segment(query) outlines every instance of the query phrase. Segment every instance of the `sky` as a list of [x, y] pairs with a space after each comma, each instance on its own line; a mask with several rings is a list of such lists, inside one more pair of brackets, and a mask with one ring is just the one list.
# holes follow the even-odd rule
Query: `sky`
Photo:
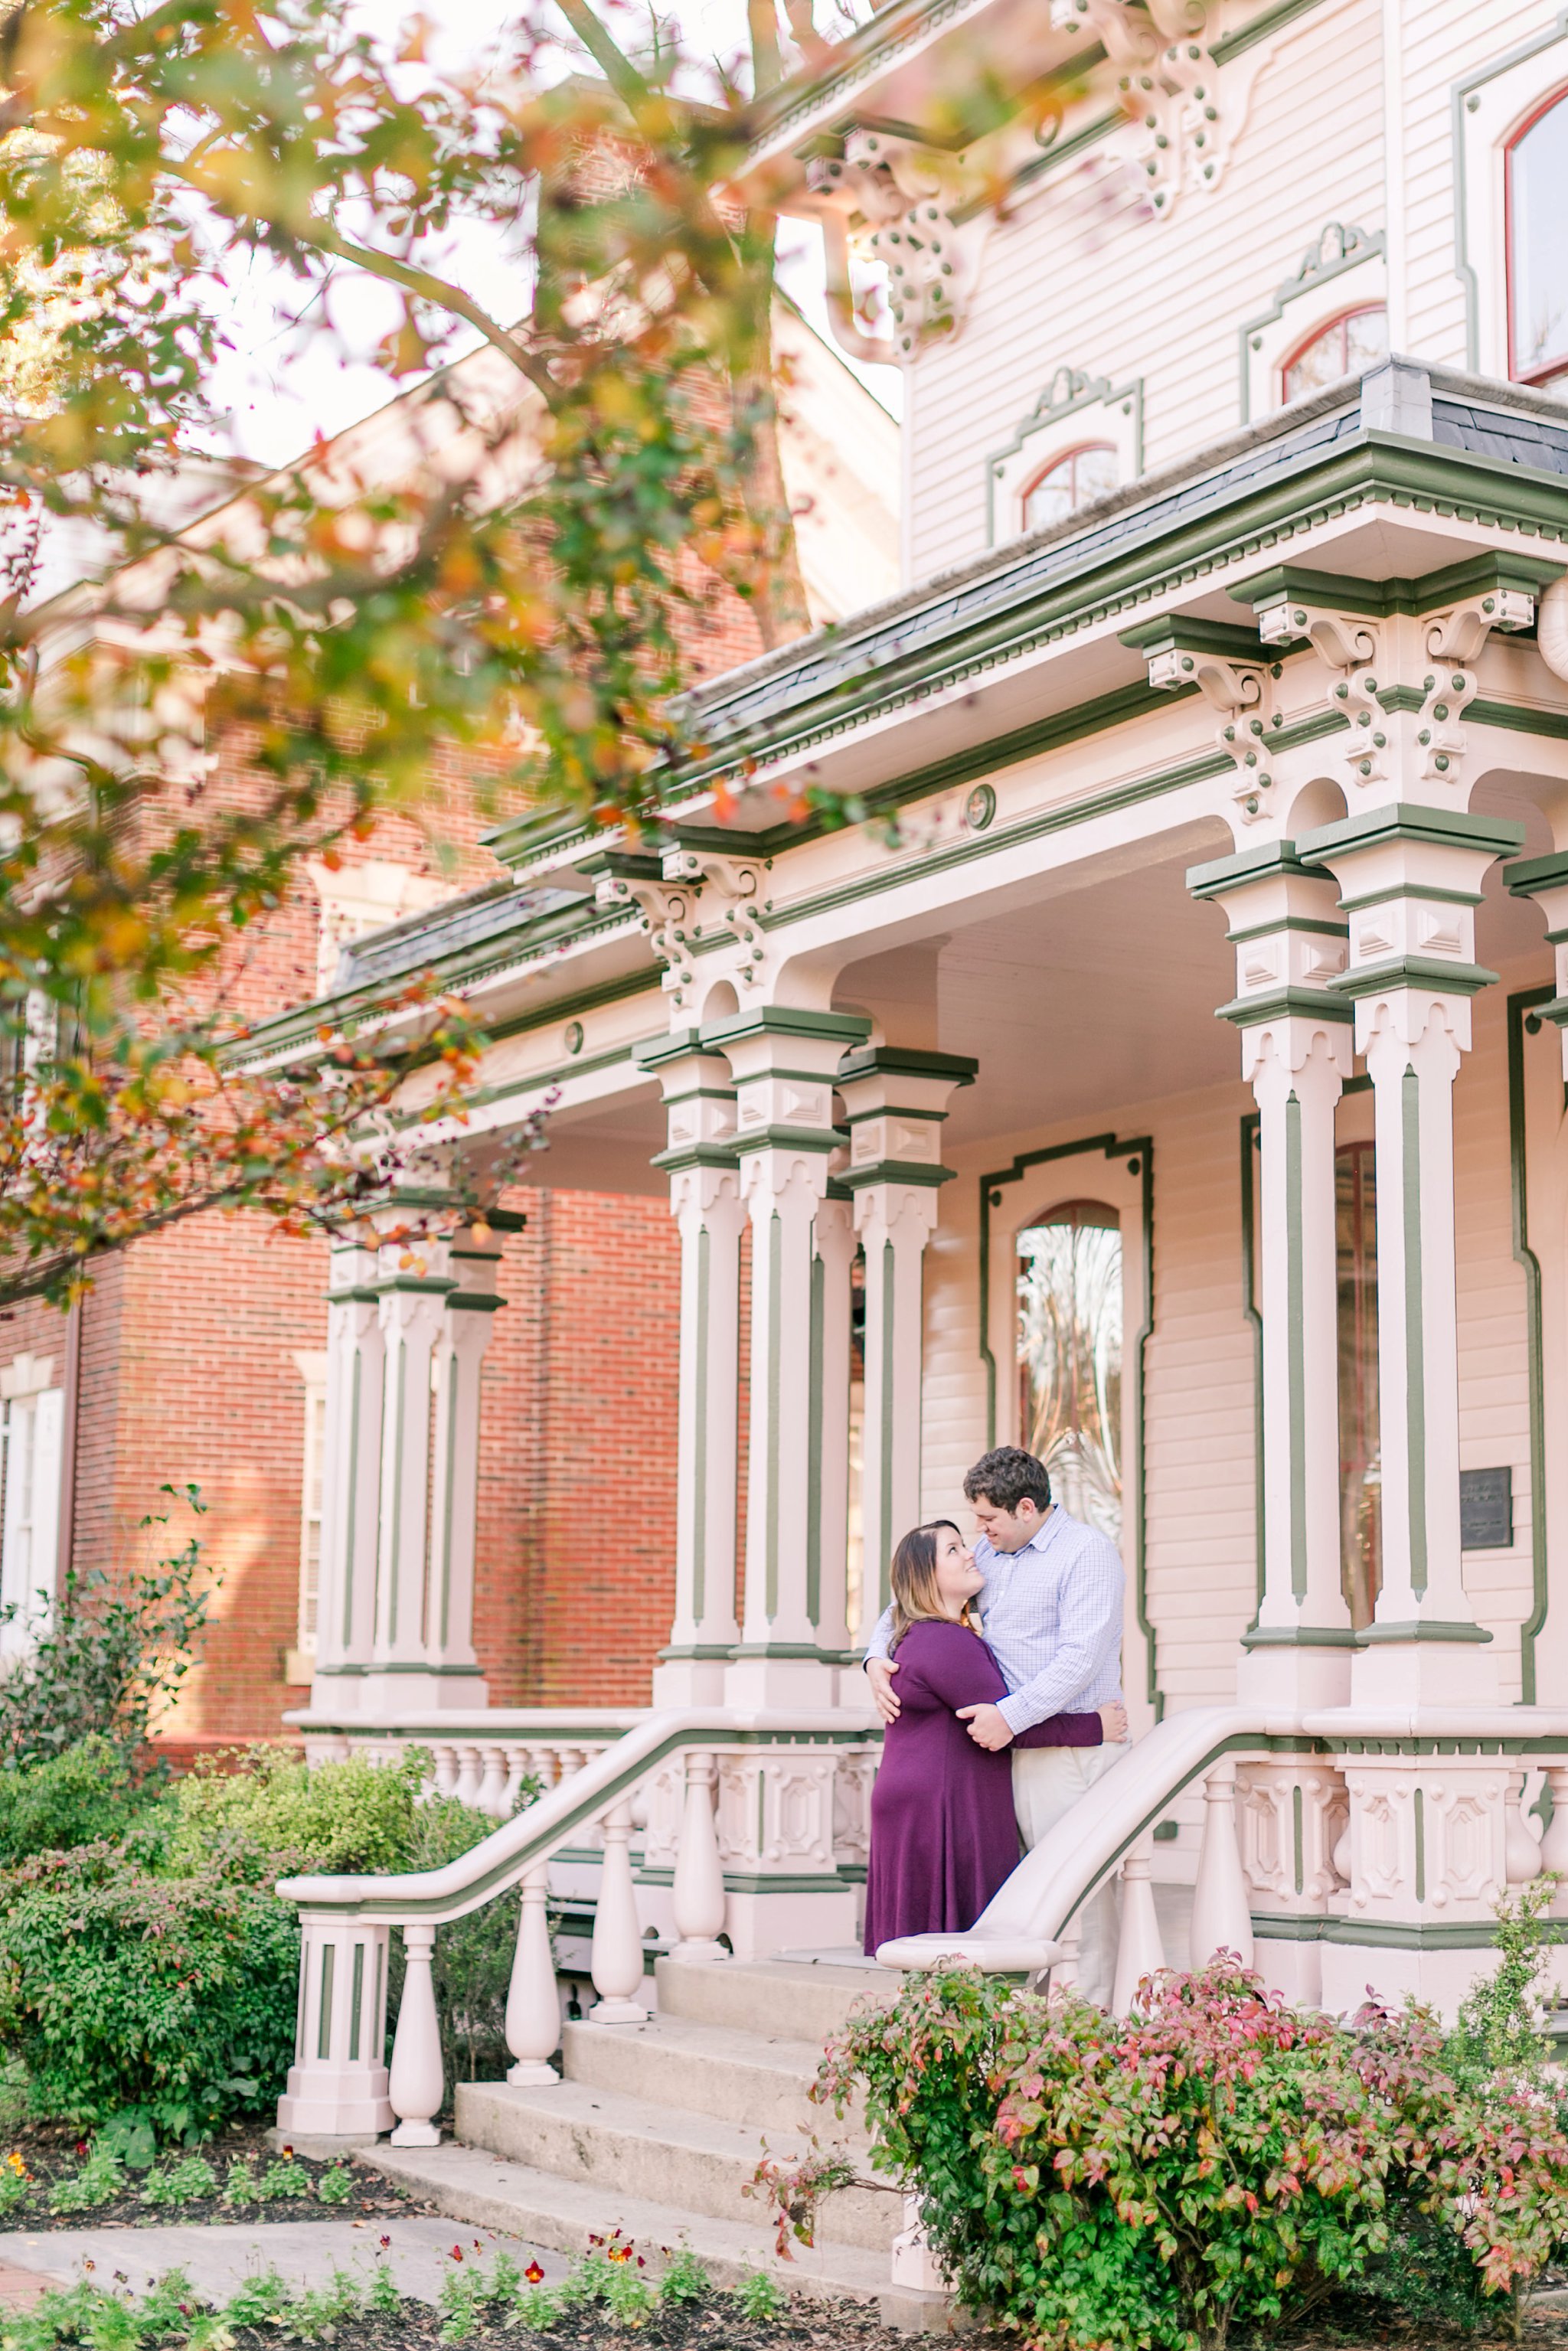
[[[319, 310], [307, 312], [297, 329], [287, 323], [298, 310], [298, 290], [287, 275], [263, 257], [252, 257], [235, 279], [225, 325], [229, 342], [214, 390], [234, 450], [262, 464], [282, 464], [307, 447], [318, 433], [329, 437], [381, 405], [391, 396], [387, 378], [351, 353], [370, 350], [390, 322], [390, 306], [382, 287], [348, 275], [333, 280], [327, 296], [335, 335], [319, 333]], [[499, 237], [465, 225], [438, 261], [497, 317], [517, 317], [527, 301], [527, 275], [520, 254]], [[441, 63], [467, 66], [493, 52], [515, 10], [515, 0], [424, 0], [423, 12], [434, 27], [433, 52]], [[821, 233], [810, 223], [784, 221], [779, 235], [779, 281], [812, 325], [830, 341]], [[744, 37], [744, 0], [684, 0], [681, 14], [689, 47], [732, 61]], [[898, 414], [902, 387], [897, 368], [846, 362], [883, 403]], [[367, 17], [384, 25], [390, 13], [386, 0], [361, 0]]]

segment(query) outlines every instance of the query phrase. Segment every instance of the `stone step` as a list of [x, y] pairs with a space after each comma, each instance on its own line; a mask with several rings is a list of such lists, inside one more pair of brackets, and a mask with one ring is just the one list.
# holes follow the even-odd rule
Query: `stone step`
[[406, 2187], [456, 2221], [476, 2228], [509, 2231], [545, 2250], [575, 2255], [620, 2229], [654, 2265], [657, 2252], [686, 2246], [703, 2262], [716, 2287], [733, 2286], [753, 2271], [767, 2270], [795, 2292], [872, 2301], [889, 2290], [888, 2253], [825, 2241], [810, 2249], [796, 2245], [791, 2262], [778, 2259], [763, 2210], [757, 2206], [744, 2223], [683, 2210], [599, 2182], [567, 2179], [482, 2149], [449, 2143], [432, 2149], [398, 2148], [383, 2142], [355, 2158]]
[[[455, 2137], [462, 2142], [559, 2177], [745, 2225], [767, 2215], [763, 2199], [742, 2194], [764, 2151], [760, 2130], [571, 2079], [540, 2087], [459, 2083], [455, 2091]], [[901, 2224], [901, 2199], [891, 2188], [872, 2184], [865, 2148], [852, 2143], [847, 2147], [864, 2181], [823, 2199], [817, 2231], [826, 2241], [886, 2251]], [[768, 2140], [768, 2153], [788, 2164], [808, 2151], [801, 2135], [787, 2132]], [[836, 2133], [829, 2126], [818, 2134], [824, 2150], [833, 2143]]]
[[[808, 2094], [816, 2078], [821, 2052], [813, 2043], [756, 2034], [662, 2012], [642, 2026], [568, 2022], [562, 2036], [562, 2069], [569, 2079], [598, 2089], [620, 2091], [662, 2107], [702, 2115], [764, 2132], [815, 2133], [825, 2141], [841, 2134], [831, 2109], [810, 2103]], [[848, 2120], [841, 2129], [854, 2133], [858, 2125]]]
[[703, 1965], [662, 1957], [655, 1965], [659, 2011], [763, 2038], [773, 2036], [810, 2043], [818, 2050], [844, 2026], [852, 2007], [864, 2000], [885, 2005], [896, 1996], [901, 1980], [883, 1969], [832, 1960], [779, 1959]]

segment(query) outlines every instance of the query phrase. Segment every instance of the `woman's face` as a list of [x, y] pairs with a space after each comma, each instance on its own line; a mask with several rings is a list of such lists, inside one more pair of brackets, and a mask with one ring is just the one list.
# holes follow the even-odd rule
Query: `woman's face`
[[936, 1584], [947, 1614], [956, 1620], [965, 1604], [981, 1589], [985, 1579], [975, 1564], [972, 1551], [966, 1545], [956, 1529], [944, 1525], [936, 1530]]

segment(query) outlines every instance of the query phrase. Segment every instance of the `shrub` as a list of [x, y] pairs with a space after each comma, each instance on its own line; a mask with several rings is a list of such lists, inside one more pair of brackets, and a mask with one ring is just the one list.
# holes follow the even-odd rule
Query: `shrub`
[[147, 1808], [151, 1792], [133, 1779], [131, 1759], [123, 1746], [95, 1731], [75, 1746], [31, 1765], [0, 1770], [0, 1867], [8, 1866], [41, 1852], [64, 1850], [82, 1844], [122, 1838], [134, 1819]]
[[352, 2173], [346, 2165], [340, 2164], [324, 2171], [318, 2181], [316, 2191], [319, 2202], [329, 2206], [340, 2206], [353, 2199], [355, 2192], [355, 2184]]
[[[113, 1582], [99, 1571], [68, 1571], [49, 1619], [0, 1681], [0, 1764], [10, 1771], [46, 1761], [97, 1734], [131, 1756], [141, 1747], [155, 1712], [171, 1698], [189, 1669], [206, 1622], [209, 1592], [197, 1586], [202, 1574], [201, 1543], [193, 1532], [183, 1547], [148, 1569], [134, 1571]], [[196, 1487], [162, 1489], [199, 1515], [204, 1508]], [[13, 1603], [0, 1612], [0, 1622], [10, 1622], [29, 1610]], [[143, 1529], [167, 1527], [169, 1514], [144, 1519]]]
[[1391, 2188], [1465, 2246], [1485, 2292], [1503, 2294], [1543, 2266], [1568, 2224], [1568, 2146], [1545, 2102], [1516, 2091], [1483, 2105], [1443, 2068], [1441, 2034], [1423, 2011], [1366, 2010], [1352, 2028], [1291, 2011], [1223, 1959], [1200, 1974], [1158, 1980], [1145, 2017], [1119, 2022], [1071, 1993], [1049, 2004], [961, 1970], [909, 1980], [894, 2007], [856, 2019], [824, 2064], [820, 2093], [841, 2103], [862, 2078], [881, 2168], [899, 2172], [922, 2194], [925, 2230], [962, 2299], [1033, 2340], [1129, 2350], [1219, 2351], [1233, 2322], [1266, 2323], [1301, 2310], [1334, 2283], [1354, 2284], [1388, 2244]]
[[[432, 1972], [443, 2046], [449, 2074], [463, 2074], [468, 2079], [497, 2078], [510, 2062], [505, 2040], [505, 2009], [516, 1945], [518, 1916], [514, 1899], [501, 1897], [442, 1928], [435, 1942]], [[497, 1828], [495, 1820], [452, 1799], [433, 1795], [416, 1807], [407, 1860], [402, 1866], [416, 1871], [434, 1869], [465, 1853]], [[401, 1996], [403, 1968], [402, 1940], [394, 1937], [390, 1977], [392, 2013]]]
[[158, 1876], [101, 1842], [66, 1854], [38, 1856], [0, 1879], [0, 2043], [26, 2062], [34, 2112], [92, 2126], [131, 2107], [141, 2107], [160, 2134], [188, 2137], [204, 2134], [233, 2113], [260, 2111], [281, 2080], [291, 2056], [296, 2021], [298, 1929], [294, 1911], [268, 1893], [214, 1869], [176, 1878]]
[[214, 1850], [227, 1854], [234, 1865], [259, 1878], [296, 1869], [337, 1874], [381, 1873], [408, 1868], [416, 1840], [417, 1802], [424, 1759], [415, 1752], [392, 1768], [356, 1758], [308, 1769], [298, 1750], [257, 1745], [239, 1757], [204, 1757], [170, 1794], [172, 1821], [165, 1866], [192, 1872], [208, 1865]]

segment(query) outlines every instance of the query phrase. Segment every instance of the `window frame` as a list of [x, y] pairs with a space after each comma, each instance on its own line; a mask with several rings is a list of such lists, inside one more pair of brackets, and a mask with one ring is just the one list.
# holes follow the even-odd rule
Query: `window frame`
[[1288, 394], [1286, 386], [1291, 371], [1320, 342], [1338, 328], [1346, 327], [1352, 319], [1379, 311], [1387, 318], [1386, 298], [1369, 298], [1333, 311], [1306, 330], [1278, 362], [1276, 372], [1277, 407], [1289, 406], [1292, 398], [1309, 398], [1312, 393]]
[[1065, 366], [1057, 370], [1028, 414], [1020, 421], [1008, 444], [985, 460], [987, 546], [1023, 536], [1023, 496], [1060, 458], [1087, 445], [1104, 444], [1116, 450], [1124, 486], [1136, 481], [1144, 472], [1142, 376], [1113, 386], [1109, 376], [1095, 377]]
[[1502, 267], [1505, 349], [1509, 381], [1548, 391], [1552, 381], [1568, 374], [1568, 347], [1554, 359], [1524, 372], [1516, 364], [1513, 160], [1516, 151], [1532, 129], [1550, 113], [1568, 104], [1568, 78], [1563, 78], [1518, 121], [1502, 142]]
[[1508, 207], [1509, 152], [1535, 119], [1568, 89], [1568, 18], [1567, 14], [1535, 36], [1452, 84], [1450, 95], [1456, 199], [1454, 268], [1463, 288], [1466, 309], [1466, 364], [1469, 371], [1505, 381], [1521, 381], [1511, 374], [1511, 266]]
[[[298, 1350], [290, 1357], [301, 1382], [302, 1437], [298, 1556], [294, 1646], [284, 1653], [283, 1677], [287, 1686], [303, 1686], [312, 1680], [319, 1645], [319, 1617], [324, 1514], [327, 1428], [328, 1351]], [[312, 1464], [317, 1480], [316, 1508], [312, 1509]], [[311, 1546], [312, 1530], [317, 1537], [313, 1560]], [[312, 1598], [316, 1604], [316, 1621], [312, 1621]]]
[[[0, 1597], [17, 1604], [19, 1615], [0, 1628], [0, 1656], [15, 1656], [26, 1651], [47, 1623], [59, 1587], [65, 1392], [54, 1380], [54, 1359], [23, 1353], [0, 1370], [0, 1444], [3, 1447], [3, 1492], [0, 1496]], [[19, 1515], [17, 1499], [24, 1474], [27, 1509], [25, 1521]], [[25, 1563], [16, 1554], [26, 1541]]]
[[[1114, 441], [1102, 436], [1076, 442], [1067, 448], [1050, 456], [1018, 494], [1020, 528], [1025, 536], [1057, 526], [1043, 523], [1032, 525], [1027, 519], [1029, 503], [1036, 492], [1065, 465], [1075, 465], [1079, 457], [1103, 451], [1116, 458], [1120, 468], [1121, 452]], [[1068, 519], [1093, 500], [1075, 497], [1063, 520]], [[1125, 475], [1119, 475], [1117, 488], [1124, 486]]]

